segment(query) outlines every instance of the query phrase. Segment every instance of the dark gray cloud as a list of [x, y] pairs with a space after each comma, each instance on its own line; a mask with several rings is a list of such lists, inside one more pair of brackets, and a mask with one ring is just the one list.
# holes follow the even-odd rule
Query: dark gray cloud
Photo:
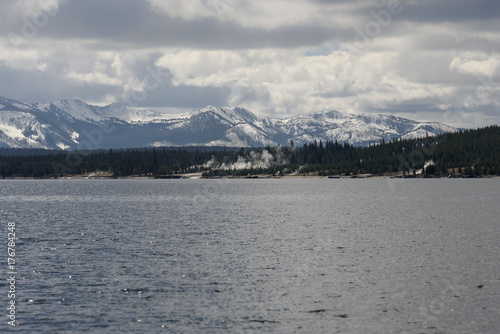
[[[87, 0], [85, 1], [73, 1], [61, 7], [59, 13], [44, 27], [40, 31], [37, 37], [64, 40], [79, 40], [88, 41], [99, 48], [120, 49], [131, 49], [155, 47], [184, 47], [214, 49], [240, 49], [273, 47], [284, 48], [290, 48], [302, 46], [313, 46], [335, 38], [331, 30], [327, 28], [311, 24], [295, 26], [291, 25], [269, 29], [257, 27], [245, 27], [234, 21], [221, 21], [216, 18], [201, 18], [193, 20], [187, 20], [177, 17], [171, 17], [151, 9], [146, 0], [129, 1], [107, 0]], [[21, 31], [26, 23], [20, 20], [11, 30]]]
[[173, 86], [167, 83], [163, 83], [156, 89], [149, 91], [144, 101], [138, 103], [138, 106], [142, 107], [157, 108], [166, 108], [191, 109], [195, 110], [200, 109], [208, 105], [221, 106], [226, 105], [231, 92], [231, 87], [199, 87], [193, 86]]
[[75, 83], [61, 78], [59, 74], [54, 72], [43, 72], [20, 70], [14, 70], [0, 65], [0, 96], [7, 97], [26, 102], [51, 102], [63, 99], [80, 99], [88, 101], [99, 101], [104, 100], [107, 94], [118, 95], [122, 91], [120, 88], [107, 85], [95, 84]]
[[[62, 99], [73, 98], [96, 102], [106, 100], [106, 96], [117, 96], [123, 91], [122, 87], [102, 82], [94, 82], [76, 81], [69, 76], [69, 72], [89, 72], [89, 65], [94, 61], [87, 59], [95, 53], [86, 51], [75, 52], [71, 49], [54, 47], [43, 49], [43, 40], [33, 40], [30, 44], [18, 47], [17, 49], [7, 49], [6, 55], [13, 51], [13, 57], [8, 57], [4, 60], [0, 60], [0, 95], [30, 102], [43, 101], [48, 102]], [[105, 76], [107, 70], [101, 70]]]
[[405, 9], [401, 15], [403, 19], [421, 23], [430, 22], [440, 23], [449, 22], [458, 22], [462, 23], [470, 21], [498, 20], [500, 17], [500, 2], [493, 0], [442, 0], [438, 1], [430, 0], [421, 0], [417, 1], [408, 1], [404, 2]]

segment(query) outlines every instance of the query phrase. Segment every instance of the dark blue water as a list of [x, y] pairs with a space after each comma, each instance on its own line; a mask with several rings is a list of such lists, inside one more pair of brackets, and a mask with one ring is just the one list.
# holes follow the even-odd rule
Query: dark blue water
[[274, 179], [270, 180], [97, 180], [0, 181], [0, 220], [7, 245], [7, 222], [15, 222], [17, 235], [16, 328], [8, 326], [7, 263], [3, 262], [1, 285], [4, 314], [0, 332], [41, 333], [255, 333], [266, 332], [289, 333], [498, 333], [500, 326], [500, 180], [385, 180]]

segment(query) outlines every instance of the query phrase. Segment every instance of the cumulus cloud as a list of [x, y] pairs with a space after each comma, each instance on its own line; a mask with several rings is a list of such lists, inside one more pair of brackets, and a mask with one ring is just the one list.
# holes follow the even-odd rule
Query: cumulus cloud
[[500, 67], [500, 54], [492, 55], [488, 55], [483, 53], [479, 53], [467, 53], [463, 55], [457, 56], [453, 58], [450, 64], [450, 70], [456, 71], [461, 73], [465, 73], [474, 75], [479, 76], [489, 77], [497, 74]]
[[[373, 110], [383, 110], [386, 105], [403, 100], [410, 101], [432, 99], [445, 96], [451, 91], [437, 84], [410, 82], [396, 65], [400, 61], [398, 53], [383, 52], [354, 55], [344, 51], [334, 51], [325, 56], [303, 56], [305, 49], [287, 50], [266, 49], [264, 50], [238, 51], [185, 50], [168, 52], [157, 61], [157, 65], [168, 69], [172, 74], [174, 84], [180, 84], [196, 86], [229, 86], [233, 88], [229, 103], [240, 105], [253, 110], [263, 108], [265, 112], [281, 115], [293, 113], [303, 113], [333, 108], [350, 112], [369, 112]], [[262, 107], [265, 102], [269, 107]]]
[[79, 73], [72, 71], [65, 76], [70, 79], [80, 82], [94, 84], [113, 85], [118, 86], [122, 84], [121, 80], [116, 78], [112, 78], [105, 74], [100, 72], [95, 71], [90, 73]]
[[235, 13], [242, 4], [242, 0], [206, 0], [202, 1], [196, 0], [185, 0], [181, 2], [174, 0], [148, 0], [153, 9], [158, 10], [166, 14], [170, 17], [179, 17], [185, 20], [195, 20], [203, 18], [215, 18], [220, 20], [231, 19]]

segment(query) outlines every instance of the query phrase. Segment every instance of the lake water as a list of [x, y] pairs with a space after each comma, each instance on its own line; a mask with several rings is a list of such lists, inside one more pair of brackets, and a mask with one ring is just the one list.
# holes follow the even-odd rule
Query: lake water
[[365, 179], [273, 179], [262, 180], [1, 180], [0, 185], [0, 220], [6, 245], [9, 221], [16, 223], [16, 327], [8, 326], [7, 261], [3, 261], [1, 286], [4, 314], [0, 332], [39, 333], [220, 333], [498, 333], [500, 326], [500, 179], [421, 179], [417, 180]]

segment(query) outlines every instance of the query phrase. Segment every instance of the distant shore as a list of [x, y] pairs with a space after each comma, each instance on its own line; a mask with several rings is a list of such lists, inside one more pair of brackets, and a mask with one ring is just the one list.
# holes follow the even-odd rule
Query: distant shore
[[0, 178], [0, 180], [118, 180], [159, 180], [176, 179], [180, 180], [209, 179], [223, 179], [227, 180], [234, 179], [316, 179], [394, 179], [475, 179], [495, 179], [500, 178], [500, 176], [491, 175], [475, 177], [442, 176], [428, 177], [421, 176], [411, 177], [406, 177], [386, 175], [380, 175], [368, 174], [362, 175], [333, 177], [325, 176], [296, 174], [298, 175], [284, 175], [280, 176], [264, 175], [238, 176], [208, 177], [204, 176], [200, 173], [192, 173], [190, 174], [180, 174], [156, 176], [141, 176], [137, 175], [125, 176], [103, 175], [68, 175], [57, 177], [52, 176], [42, 177], [6, 177]]

